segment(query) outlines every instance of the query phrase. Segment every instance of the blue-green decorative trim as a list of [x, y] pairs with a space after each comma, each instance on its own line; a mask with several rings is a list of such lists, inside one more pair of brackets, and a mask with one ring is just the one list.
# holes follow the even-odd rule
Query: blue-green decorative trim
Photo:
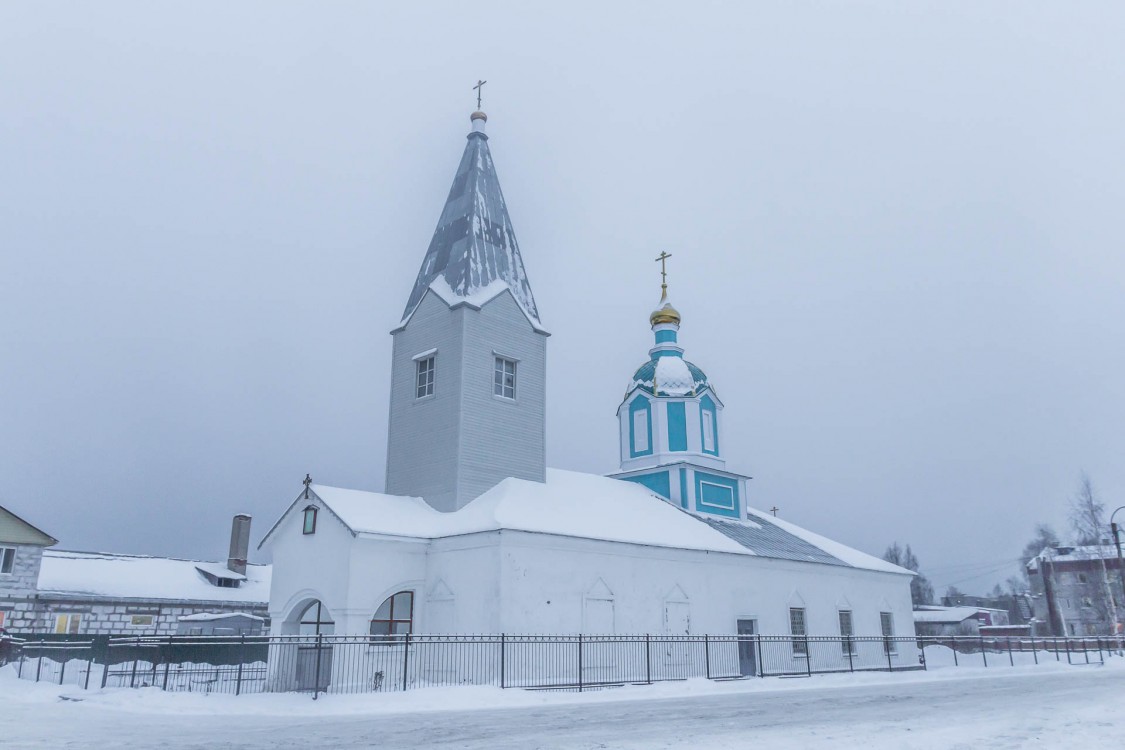
[[669, 450], [673, 452], [687, 451], [688, 447], [686, 417], [686, 404], [681, 401], [667, 403]]
[[[718, 457], [720, 453], [719, 436], [719, 429], [716, 406], [713, 400], [705, 394], [700, 401], [700, 443], [702, 452]], [[705, 445], [704, 434], [705, 434], [704, 419], [703, 412], [710, 412], [712, 417], [713, 440], [714, 450], [708, 450]]]
[[668, 471], [662, 471], [657, 473], [637, 475], [628, 477], [622, 477], [622, 479], [642, 485], [656, 493], [667, 499], [671, 499], [670, 477]]
[[681, 507], [688, 508], [687, 475], [687, 470], [682, 467], [679, 471], [680, 489]]
[[695, 478], [696, 511], [737, 518], [741, 518], [741, 506], [737, 481], [729, 478], [702, 472], [696, 470]]
[[655, 332], [655, 340], [657, 344], [670, 343], [677, 343], [677, 335], [675, 330], [661, 330]]
[[[657, 357], [654, 357], [637, 369], [633, 376], [634, 386], [630, 386], [630, 393], [635, 385], [647, 394], [654, 395], [653, 386]], [[696, 395], [698, 396], [710, 390], [710, 385], [704, 372], [694, 364], [685, 360], [687, 366], [696, 385]], [[676, 356], [683, 356], [677, 352]]]
[[[649, 399], [642, 396], [636, 399], [630, 404], [629, 417], [630, 457], [634, 458], [653, 454], [652, 416]], [[635, 422], [635, 413], [642, 410], [646, 411], [647, 449], [643, 451], [636, 451], [637, 444], [634, 426]]]

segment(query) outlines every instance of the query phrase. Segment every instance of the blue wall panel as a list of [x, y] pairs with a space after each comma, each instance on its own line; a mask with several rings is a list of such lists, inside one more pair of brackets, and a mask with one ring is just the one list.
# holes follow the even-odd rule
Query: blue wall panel
[[737, 518], [741, 517], [741, 507], [737, 480], [696, 471], [695, 475], [696, 507], [697, 511]]
[[668, 471], [663, 471], [658, 473], [641, 475], [628, 477], [622, 477], [622, 479], [642, 485], [666, 498], [670, 499], [671, 495], [670, 482], [670, 477]]
[[688, 447], [686, 417], [686, 404], [682, 402], [668, 402], [667, 407], [669, 438], [669, 450], [674, 452], [679, 451], [686, 451]]

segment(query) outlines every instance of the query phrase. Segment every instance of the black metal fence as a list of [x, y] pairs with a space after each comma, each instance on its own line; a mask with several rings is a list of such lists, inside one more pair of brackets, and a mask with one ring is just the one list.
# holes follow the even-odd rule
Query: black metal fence
[[112, 638], [100, 650], [91, 642], [22, 641], [13, 643], [20, 678], [91, 687], [155, 687], [170, 691], [241, 694], [259, 692], [359, 693], [400, 691], [429, 686], [488, 685], [504, 688], [580, 690], [694, 678], [721, 680], [871, 671], [900, 671], [972, 665], [990, 667], [1065, 661], [1072, 664], [1101, 663], [1108, 654], [1121, 652], [1122, 642], [1109, 638], [923, 637], [877, 637], [728, 635], [712, 636], [624, 635], [498, 635], [154, 637]]

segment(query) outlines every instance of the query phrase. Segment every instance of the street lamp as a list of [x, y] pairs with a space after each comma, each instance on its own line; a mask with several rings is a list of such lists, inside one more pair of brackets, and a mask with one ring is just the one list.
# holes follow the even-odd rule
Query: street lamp
[[1118, 569], [1119, 579], [1122, 585], [1123, 593], [1125, 593], [1125, 569], [1122, 565], [1122, 553], [1121, 544], [1119, 536], [1119, 528], [1114, 520], [1116, 513], [1124, 509], [1125, 506], [1121, 506], [1112, 511], [1110, 524], [1116, 549], [1118, 561]]

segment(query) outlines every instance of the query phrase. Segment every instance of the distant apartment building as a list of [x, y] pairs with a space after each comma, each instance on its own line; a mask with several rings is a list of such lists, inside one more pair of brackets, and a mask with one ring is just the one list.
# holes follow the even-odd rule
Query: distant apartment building
[[1120, 611], [1125, 603], [1125, 591], [1122, 586], [1122, 571], [1115, 546], [1111, 544], [1047, 547], [1026, 565], [1031, 586], [1034, 615], [1034, 634], [1056, 636], [1106, 635], [1113, 633], [1117, 619], [1114, 608]]
[[0, 505], [0, 625], [16, 636], [49, 635], [167, 635], [193, 631], [211, 620], [188, 620], [189, 625], [181, 626], [183, 617], [241, 614], [248, 617], [222, 618], [246, 632], [260, 631], [267, 614], [271, 566], [246, 564], [251, 517], [243, 515], [235, 516], [232, 528], [230, 554], [226, 563], [220, 563], [136, 555], [53, 550], [58, 540]]

